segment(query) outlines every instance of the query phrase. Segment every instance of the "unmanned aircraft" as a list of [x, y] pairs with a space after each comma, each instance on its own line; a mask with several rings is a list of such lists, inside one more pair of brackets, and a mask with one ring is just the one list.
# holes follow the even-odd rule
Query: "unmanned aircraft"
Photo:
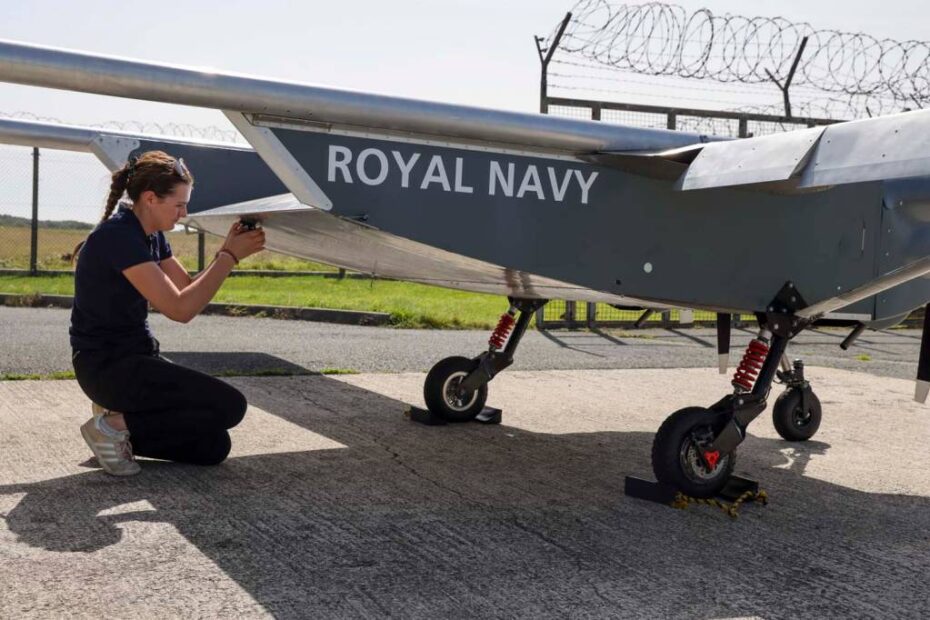
[[[749, 424], [765, 410], [776, 378], [787, 387], [772, 407], [776, 429], [787, 440], [807, 440], [818, 430], [822, 410], [799, 361], [790, 363], [785, 351], [790, 340], [829, 313], [855, 327], [847, 344], [865, 328], [888, 328], [930, 300], [930, 148], [930, 111], [919, 111], [741, 140], [720, 140], [700, 135], [422, 101], [166, 65], [0, 41], [0, 81], [222, 110], [274, 175], [250, 196], [234, 191], [226, 204], [211, 200], [187, 219], [191, 226], [222, 235], [237, 219], [263, 226], [269, 249], [375, 275], [508, 296], [510, 304], [482, 354], [441, 359], [425, 378], [424, 397], [431, 412], [450, 421], [472, 420], [484, 407], [490, 381], [509, 365], [533, 313], [552, 298], [650, 308], [685, 307], [718, 312], [720, 354], [729, 352], [729, 314], [754, 313], [760, 325], [733, 377], [733, 391], [708, 407], [689, 407], [669, 415], [655, 436], [651, 464], [658, 479], [692, 497], [712, 497], [727, 483]], [[924, 400], [930, 387], [930, 329], [925, 325], [918, 371], [917, 397]], [[248, 187], [252, 178], [233, 165], [225, 179]]]

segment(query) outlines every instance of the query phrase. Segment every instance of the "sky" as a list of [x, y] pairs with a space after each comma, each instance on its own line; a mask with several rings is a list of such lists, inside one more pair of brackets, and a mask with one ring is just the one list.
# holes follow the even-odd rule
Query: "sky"
[[[265, 0], [261, 2], [238, 0], [150, 3], [104, 0], [72, 2], [35, 0], [0, 4], [0, 38], [175, 64], [198, 66], [351, 89], [448, 102], [532, 112], [538, 110], [539, 63], [532, 36], [548, 34], [575, 0], [432, 0], [344, 0], [340, 2]], [[728, 0], [679, 1], [687, 9], [707, 8], [719, 14], [783, 16], [793, 21], [806, 21], [817, 27], [869, 33], [881, 38], [929, 40], [928, 6], [915, 0], [855, 1], [821, 0], [742, 1]], [[113, 120], [170, 122], [228, 126], [219, 112], [20, 86], [0, 84], [0, 113], [28, 112], [77, 124], [98, 123]]]
[[[415, 98], [529, 112], [538, 111], [539, 63], [533, 35], [547, 35], [574, 4], [574, 0], [393, 0], [343, 0], [339, 2], [268, 0], [202, 0], [152, 3], [106, 0], [0, 2], [0, 39], [176, 64]], [[930, 40], [927, 5], [913, 0], [858, 1], [822, 0], [741, 1], [731, 0], [679, 1], [688, 11], [706, 7], [716, 14], [782, 16], [794, 22], [808, 21], [816, 28], [869, 33], [878, 38]], [[225, 118], [216, 111], [5, 84], [0, 84], [0, 116], [25, 113], [73, 124], [95, 124], [108, 122], [177, 123], [231, 128]], [[58, 168], [43, 167], [43, 219], [96, 220], [98, 197], [106, 188], [106, 173], [87, 156], [51, 155], [43, 161], [59, 160]], [[28, 215], [30, 187], [28, 153], [23, 148], [12, 155], [8, 146], [0, 149], [0, 212]], [[73, 205], [95, 204], [93, 209]]]

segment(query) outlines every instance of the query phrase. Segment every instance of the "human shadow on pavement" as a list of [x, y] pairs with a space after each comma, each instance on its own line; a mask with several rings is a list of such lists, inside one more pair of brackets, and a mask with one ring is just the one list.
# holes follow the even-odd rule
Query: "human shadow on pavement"
[[276, 356], [258, 352], [171, 352], [162, 352], [163, 357], [173, 362], [211, 375], [230, 376], [260, 375], [265, 376], [304, 375], [313, 373], [305, 367], [298, 365]]
[[[426, 427], [403, 418], [404, 403], [323, 375], [240, 381], [252, 405], [343, 446], [310, 451], [237, 457], [211, 469], [144, 460], [142, 476], [116, 481], [94, 471], [35, 483], [0, 486], [0, 494], [25, 493], [4, 519], [20, 543], [50, 551], [91, 553], [122, 542], [122, 522], [144, 520], [168, 523], [276, 617], [675, 617], [791, 617], [910, 616], [927, 604], [929, 498], [863, 492], [803, 475], [812, 457], [829, 458], [829, 445], [814, 441], [798, 445], [751, 436], [742, 446], [737, 472], [758, 479], [772, 498], [768, 506], [746, 506], [736, 521], [707, 506], [681, 511], [623, 496], [624, 475], [648, 473], [651, 432], [534, 433], [506, 424]], [[144, 499], [155, 511], [96, 516], [101, 512]]]

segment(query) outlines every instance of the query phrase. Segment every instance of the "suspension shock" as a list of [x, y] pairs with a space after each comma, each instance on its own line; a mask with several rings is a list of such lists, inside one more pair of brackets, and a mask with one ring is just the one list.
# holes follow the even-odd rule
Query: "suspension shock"
[[769, 351], [769, 341], [771, 334], [767, 329], [761, 329], [758, 336], [749, 343], [745, 353], [735, 372], [731, 383], [737, 393], [751, 391]]
[[506, 313], [502, 314], [497, 325], [489, 339], [489, 347], [492, 352], [500, 350], [506, 342], [508, 337], [513, 329], [516, 321], [515, 317], [517, 310], [515, 307], [511, 306]]

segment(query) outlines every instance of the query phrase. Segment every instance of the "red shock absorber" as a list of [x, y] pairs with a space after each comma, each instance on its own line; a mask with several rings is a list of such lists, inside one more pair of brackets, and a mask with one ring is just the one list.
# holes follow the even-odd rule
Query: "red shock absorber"
[[769, 350], [768, 344], [760, 338], [756, 338], [750, 342], [744, 355], [739, 365], [734, 374], [731, 384], [738, 390], [751, 391], [766, 358]]
[[515, 324], [515, 308], [510, 308], [507, 312], [501, 315], [499, 322], [489, 339], [489, 345], [492, 351], [500, 350], [504, 345]]

